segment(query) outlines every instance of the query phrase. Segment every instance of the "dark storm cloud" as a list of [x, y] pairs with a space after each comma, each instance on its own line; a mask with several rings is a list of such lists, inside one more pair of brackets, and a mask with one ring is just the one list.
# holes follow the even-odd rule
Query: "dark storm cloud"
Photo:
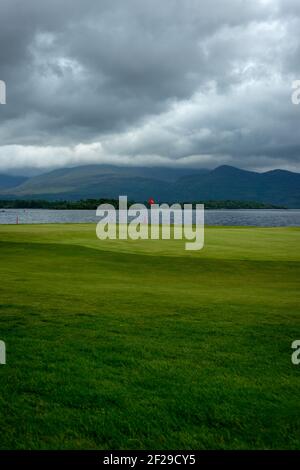
[[91, 162], [105, 162], [131, 164], [169, 164], [199, 166], [215, 166], [221, 163], [228, 163], [247, 168], [260, 169], [282, 167], [300, 170], [300, 108], [291, 104], [291, 82], [300, 78], [300, 9], [298, 0], [202, 0], [128, 0], [124, 1], [86, 0], [43, 0], [2, 0], [0, 6], [0, 78], [7, 83], [7, 106], [0, 106], [0, 170], [30, 166], [42, 168]]

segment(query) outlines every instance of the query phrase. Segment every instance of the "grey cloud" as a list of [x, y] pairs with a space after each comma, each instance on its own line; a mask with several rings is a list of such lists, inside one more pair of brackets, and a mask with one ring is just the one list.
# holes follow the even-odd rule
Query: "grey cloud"
[[54, 167], [62, 165], [95, 162], [153, 163], [214, 166], [225, 162], [246, 168], [270, 168], [278, 166], [300, 170], [300, 107], [292, 106], [290, 98], [292, 81], [300, 77], [299, 1], [293, 0], [254, 0], [248, 3], [241, 0], [151, 0], [103, 1], [95, 0], [43, 0], [2, 0], [0, 7], [0, 79], [7, 81], [8, 105], [0, 107], [0, 169], [34, 166]]

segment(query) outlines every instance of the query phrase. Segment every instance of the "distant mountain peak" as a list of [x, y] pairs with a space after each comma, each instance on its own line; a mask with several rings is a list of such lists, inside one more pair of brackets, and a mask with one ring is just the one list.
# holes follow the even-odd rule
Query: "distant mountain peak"
[[244, 170], [230, 165], [222, 165], [217, 167], [210, 173], [221, 173], [225, 174], [250, 173], [254, 173], [248, 170]]
[[223, 201], [228, 200], [258, 202], [296, 208], [300, 208], [300, 174], [278, 169], [263, 173], [245, 170], [228, 165], [222, 165], [212, 170], [162, 168], [158, 167], [121, 167], [106, 165], [89, 165], [80, 167], [65, 168], [20, 181], [12, 180], [6, 175], [0, 188], [0, 198], [13, 198], [61, 200], [71, 200], [91, 198], [97, 199], [104, 198], [116, 198], [121, 194], [126, 194], [129, 198], [138, 202], [143, 202], [149, 199], [149, 195], [159, 202], [170, 202]]
[[274, 174], [278, 175], [295, 174], [297, 175], [298, 173], [293, 172], [288, 170], [278, 169], [272, 169], [274, 170], [270, 170], [262, 174], [276, 175]]

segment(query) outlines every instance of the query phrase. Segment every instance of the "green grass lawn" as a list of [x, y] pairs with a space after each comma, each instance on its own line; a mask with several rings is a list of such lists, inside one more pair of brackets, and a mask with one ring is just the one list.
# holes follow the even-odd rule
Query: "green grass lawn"
[[94, 225], [0, 226], [0, 339], [7, 343], [7, 364], [0, 366], [1, 388], [0, 399], [1, 449], [300, 449], [300, 368], [291, 364], [291, 342], [300, 338], [300, 230], [295, 228], [206, 228], [205, 249], [198, 252], [185, 252], [183, 241], [98, 241]]

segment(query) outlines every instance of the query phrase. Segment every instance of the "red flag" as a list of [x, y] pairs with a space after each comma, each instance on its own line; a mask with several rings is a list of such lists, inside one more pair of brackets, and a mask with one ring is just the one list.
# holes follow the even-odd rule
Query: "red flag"
[[151, 205], [155, 204], [155, 202], [153, 198], [150, 198], [148, 201], [149, 205]]

